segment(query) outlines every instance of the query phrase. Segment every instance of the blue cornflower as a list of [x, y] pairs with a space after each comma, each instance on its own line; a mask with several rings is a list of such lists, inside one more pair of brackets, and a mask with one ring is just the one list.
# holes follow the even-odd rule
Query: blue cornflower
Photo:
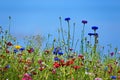
[[60, 47], [56, 47], [53, 52], [53, 54], [57, 55], [60, 51], [62, 49]]
[[90, 36], [94, 35], [94, 33], [88, 33], [89, 37]]
[[111, 79], [116, 79], [118, 77], [114, 76], [111, 76]]
[[14, 53], [17, 53], [19, 51], [16, 49], [14, 49]]
[[69, 16], [68, 18], [65, 18], [65, 21], [69, 21], [70, 20]]
[[58, 52], [59, 55], [63, 55], [63, 52]]
[[25, 48], [21, 48], [19, 49], [21, 52], [25, 50]]
[[6, 68], [10, 68], [10, 65], [9, 64], [4, 67]]
[[92, 28], [95, 32], [98, 28], [97, 26], [92, 26]]
[[54, 61], [59, 61], [60, 59], [58, 57], [54, 57]]
[[87, 24], [87, 21], [86, 20], [82, 20], [83, 25], [84, 24]]

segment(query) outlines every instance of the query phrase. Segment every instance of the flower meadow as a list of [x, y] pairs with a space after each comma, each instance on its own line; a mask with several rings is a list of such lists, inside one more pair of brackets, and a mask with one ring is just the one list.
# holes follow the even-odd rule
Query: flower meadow
[[[63, 18], [59, 17], [60, 23], [60, 28], [58, 31], [58, 37], [46, 43], [46, 47], [42, 51], [41, 47], [42, 41], [39, 40], [40, 36], [34, 37], [36, 36], [30, 37], [24, 40], [28, 43], [24, 47], [19, 44], [15, 38], [15, 37], [10, 34], [10, 25], [8, 30], [3, 31], [1, 26], [0, 29], [0, 80], [120, 80], [120, 59], [119, 57], [120, 53], [116, 47], [114, 51], [110, 52], [109, 49], [107, 54], [105, 54], [100, 50], [99, 45], [99, 33], [97, 33], [98, 27], [96, 26], [92, 26], [91, 29], [92, 32], [87, 35], [90, 38], [85, 37], [85, 29], [88, 22], [87, 20], [82, 20], [81, 23], [82, 25], [83, 23], [82, 30], [80, 33], [81, 35], [81, 39], [75, 41], [75, 24], [74, 22], [72, 29], [70, 23], [71, 18], [65, 18], [64, 21], [67, 25], [66, 35], [65, 36], [62, 24], [62, 19]], [[104, 46], [100, 49], [104, 50]], [[48, 41], [50, 36], [48, 34]], [[51, 45], [49, 45], [49, 42], [51, 42]], [[78, 45], [78, 42], [80, 42], [80, 45]], [[79, 46], [79, 49], [76, 47]], [[8, 18], [11, 19], [11, 17]]]

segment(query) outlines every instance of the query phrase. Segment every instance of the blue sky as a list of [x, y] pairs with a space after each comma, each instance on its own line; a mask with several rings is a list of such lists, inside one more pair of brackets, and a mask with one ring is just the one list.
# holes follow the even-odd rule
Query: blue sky
[[103, 45], [105, 46], [110, 43], [115, 47], [118, 46], [120, 50], [120, 39], [119, 41], [120, 36], [119, 33], [120, 35], [119, 29], [120, 31], [120, 0], [18, 0], [0, 0], [0, 25], [6, 29], [8, 28], [9, 21], [8, 20], [8, 16], [11, 16], [12, 18], [11, 30], [12, 34], [18, 38], [18, 39], [22, 39], [24, 35], [33, 35], [40, 34], [44, 36], [47, 36], [48, 33], [50, 33], [54, 36], [56, 36], [56, 32], [59, 26], [59, 17], [61, 16], [63, 20], [64, 29], [66, 29], [66, 23], [64, 20], [64, 18], [69, 17], [71, 18], [70, 24], [74, 23], [75, 21], [77, 27], [76, 32], [77, 36], [76, 37], [80, 34], [82, 25], [81, 22], [81, 20], [87, 20], [88, 22], [88, 24], [86, 26], [86, 35], [87, 37], [87, 33], [92, 31], [91, 28], [91, 26], [98, 26], [99, 28], [98, 32], [100, 36], [99, 38], [101, 45]]

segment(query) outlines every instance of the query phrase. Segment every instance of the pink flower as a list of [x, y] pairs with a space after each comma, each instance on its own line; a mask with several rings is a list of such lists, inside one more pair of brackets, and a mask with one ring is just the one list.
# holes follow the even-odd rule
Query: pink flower
[[31, 76], [29, 74], [25, 73], [23, 78], [21, 79], [24, 80], [32, 80]]
[[102, 78], [95, 78], [95, 80], [102, 80]]

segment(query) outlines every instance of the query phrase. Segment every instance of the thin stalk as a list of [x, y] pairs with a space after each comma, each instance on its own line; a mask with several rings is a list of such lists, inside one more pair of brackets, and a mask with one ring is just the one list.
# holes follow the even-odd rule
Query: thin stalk
[[67, 42], [68, 48], [68, 52], [69, 54], [70, 44], [70, 26], [69, 21], [67, 21], [68, 25], [68, 38]]
[[11, 24], [11, 16], [9, 16], [9, 34], [10, 36], [10, 32]]
[[82, 32], [81, 37], [81, 52], [83, 55], [84, 51], [84, 29], [85, 25], [84, 23]]
[[73, 31], [72, 42], [72, 48], [74, 44], [74, 40], [75, 30], [75, 22], [73, 25]]

